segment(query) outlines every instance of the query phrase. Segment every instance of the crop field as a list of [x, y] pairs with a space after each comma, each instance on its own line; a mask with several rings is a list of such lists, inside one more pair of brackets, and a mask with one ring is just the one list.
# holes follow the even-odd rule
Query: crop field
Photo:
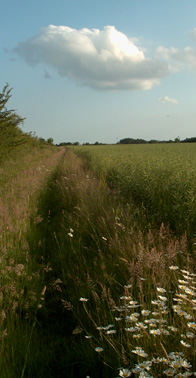
[[94, 171], [104, 176], [110, 188], [119, 191], [120, 195], [128, 202], [132, 201], [139, 206], [144, 208], [145, 212], [150, 222], [156, 222], [159, 226], [162, 222], [167, 225], [176, 233], [180, 235], [186, 232], [191, 239], [196, 231], [196, 144], [175, 144], [136, 145], [88, 146], [74, 147], [74, 150], [82, 156], [86, 157]]

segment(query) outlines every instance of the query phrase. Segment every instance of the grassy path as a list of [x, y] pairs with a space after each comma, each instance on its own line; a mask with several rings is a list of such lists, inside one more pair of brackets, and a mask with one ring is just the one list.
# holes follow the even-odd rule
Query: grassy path
[[[37, 196], [41, 189], [46, 185], [48, 178], [59, 162], [65, 150], [48, 147], [42, 148], [30, 146], [29, 151], [27, 151], [28, 146], [24, 149], [20, 149], [17, 153], [1, 163], [0, 170], [1, 174], [0, 179], [0, 249], [1, 253], [0, 260], [1, 277], [0, 282], [1, 287], [0, 292], [0, 306], [1, 348], [0, 369], [3, 377], [20, 377], [22, 373], [22, 365], [24, 362], [25, 348], [27, 348], [28, 338], [31, 331], [31, 326], [25, 325], [26, 329], [24, 331], [22, 321], [24, 317], [29, 318], [35, 311], [43, 287], [43, 280], [40, 281], [40, 268], [30, 255], [29, 246], [26, 233], [30, 226], [32, 214], [35, 214], [37, 210]], [[18, 343], [20, 339], [22, 340], [21, 350], [22, 356], [20, 361], [20, 350]]]

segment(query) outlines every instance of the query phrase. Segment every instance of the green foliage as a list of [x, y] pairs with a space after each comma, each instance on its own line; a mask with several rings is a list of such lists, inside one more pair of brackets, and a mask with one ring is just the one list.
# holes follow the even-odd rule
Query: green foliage
[[54, 141], [53, 138], [48, 138], [47, 141], [49, 144], [53, 144]]
[[14, 146], [19, 145], [25, 141], [24, 135], [20, 129], [19, 130], [19, 126], [24, 120], [24, 118], [22, 118], [13, 110], [8, 110], [7, 107], [7, 103], [11, 97], [11, 93], [12, 89], [10, 87], [9, 89], [9, 84], [6, 84], [0, 94], [0, 146], [1, 148], [3, 144], [4, 145], [9, 148], [10, 147]]

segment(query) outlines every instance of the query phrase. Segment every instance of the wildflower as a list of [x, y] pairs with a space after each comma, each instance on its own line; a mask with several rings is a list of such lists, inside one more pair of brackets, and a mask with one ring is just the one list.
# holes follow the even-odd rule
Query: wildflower
[[133, 309], [141, 306], [138, 304], [131, 304], [133, 305], [128, 305], [127, 308], [129, 308]]
[[161, 333], [165, 335], [169, 335], [170, 333], [165, 329], [161, 329]]
[[106, 241], [107, 241], [107, 238], [106, 238], [102, 236], [102, 239]]
[[73, 235], [70, 231], [68, 234], [68, 236], [73, 237]]
[[155, 316], [159, 316], [159, 312], [155, 311], [151, 313], [153, 314], [151, 315]]
[[191, 339], [195, 338], [195, 335], [191, 332], [186, 332], [186, 336], [187, 338], [191, 338]]
[[153, 329], [155, 330], [150, 330], [150, 334], [154, 335], [154, 336], [162, 334], [160, 333], [162, 332], [158, 329]]
[[175, 327], [171, 326], [168, 326], [168, 330], [169, 329], [173, 332], [178, 332], [179, 329]]
[[188, 295], [195, 296], [196, 294], [196, 292], [195, 292], [192, 290], [188, 288], [186, 288], [185, 291], [185, 293], [190, 294]]
[[95, 351], [99, 353], [103, 351], [103, 348], [101, 347], [97, 347], [96, 346]]
[[188, 289], [187, 288], [187, 286], [183, 285], [178, 285], [179, 289], [184, 290]]
[[105, 333], [110, 334], [115, 334], [116, 332], [116, 330], [109, 330]]
[[132, 372], [136, 374], [140, 373], [142, 370], [140, 367], [136, 367], [132, 369]]
[[189, 275], [190, 274], [186, 275], [184, 274], [183, 276], [185, 280], [188, 279], [186, 280], [191, 280], [192, 282], [193, 279], [194, 278]]
[[136, 301], [131, 300], [129, 303], [131, 305], [137, 305], [138, 302]]
[[128, 321], [137, 322], [138, 320], [138, 318], [139, 314], [137, 313], [133, 313], [132, 315], [128, 316], [125, 317], [125, 320]]
[[119, 376], [122, 377], [129, 377], [131, 375], [131, 371], [128, 369], [124, 369], [124, 368], [119, 371]]
[[180, 368], [182, 365], [181, 364], [181, 360], [179, 359], [180, 360], [177, 359], [175, 360], [170, 362], [170, 367], [176, 369]]
[[143, 335], [139, 334], [134, 334], [133, 337], [134, 338], [138, 339], [143, 337]]
[[188, 327], [196, 330], [196, 323], [192, 322], [191, 322], [187, 323], [187, 325]]
[[145, 352], [141, 347], [136, 347], [134, 351], [133, 349], [132, 352], [142, 357], [148, 357], [148, 354], [146, 353]]
[[148, 324], [152, 323], [156, 324], [158, 321], [158, 319], [152, 318], [144, 321], [146, 323], [150, 323]]
[[106, 326], [103, 328], [107, 330], [114, 327], [114, 325], [112, 324], [110, 324]]
[[169, 361], [165, 358], [164, 358], [156, 357], [158, 358], [153, 358], [152, 361], [154, 363], [163, 363], [161, 362], [168, 364]]
[[80, 297], [79, 301], [83, 302], [87, 302], [89, 299], [82, 297]]
[[143, 369], [150, 370], [150, 368], [152, 365], [152, 361], [143, 361], [142, 363], [135, 365], [136, 369], [138, 366], [138, 368]]
[[180, 360], [181, 364], [181, 366], [187, 369], [189, 369], [193, 366], [185, 359], [181, 359], [183, 360]]
[[137, 324], [136, 322], [136, 327], [137, 325], [138, 329], [145, 329], [148, 327], [145, 325], [143, 324], [145, 323], [139, 322]]
[[153, 378], [153, 376], [152, 376], [147, 372], [142, 370], [139, 375], [139, 378]]
[[150, 313], [150, 311], [148, 310], [142, 310], [141, 312], [143, 316], [148, 316]]
[[152, 328], [156, 328], [158, 326], [154, 323], [149, 323], [149, 326]]
[[137, 317], [139, 317], [140, 314], [136, 312], [132, 314], [132, 316]]
[[121, 296], [120, 299], [123, 300], [131, 300], [133, 298], [130, 296]]
[[173, 305], [172, 307], [175, 312], [178, 312], [176, 311], [181, 310], [181, 306], [177, 305]]
[[133, 332], [137, 331], [137, 328], [133, 327], [128, 327], [130, 328], [125, 328], [125, 330], [129, 332]]
[[178, 279], [178, 280], [180, 284], [184, 284], [184, 285], [188, 284], [188, 281]]
[[131, 288], [132, 286], [132, 284], [127, 284], [129, 285], [124, 285], [124, 288], [127, 289]]
[[187, 343], [182, 340], [180, 340], [180, 343], [184, 346], [188, 348], [192, 347], [191, 346], [191, 345]]
[[177, 372], [176, 371], [175, 369], [167, 369], [164, 371], [162, 372], [168, 376], [175, 376], [173, 375]]
[[157, 319], [157, 323], [161, 324], [165, 324], [167, 321], [163, 319]]
[[161, 304], [160, 303], [160, 301], [156, 300], [152, 300], [151, 303], [157, 305]]
[[180, 269], [182, 270], [180, 271], [185, 274], [189, 275], [189, 272], [185, 270]]
[[177, 266], [170, 266], [169, 269], [172, 270], [178, 270], [180, 268]]
[[179, 316], [185, 316], [188, 314], [184, 311], [182, 310], [178, 310], [176, 311]]
[[157, 287], [157, 291], [163, 293], [165, 293], [167, 291], [163, 288]]
[[169, 313], [169, 311], [165, 309], [164, 310], [160, 312], [164, 315]]
[[88, 339], [92, 338], [94, 336], [90, 335], [86, 335], [85, 338]]
[[158, 297], [162, 300], [160, 301], [164, 301], [164, 302], [168, 300], [167, 297], [164, 297], [159, 295]]

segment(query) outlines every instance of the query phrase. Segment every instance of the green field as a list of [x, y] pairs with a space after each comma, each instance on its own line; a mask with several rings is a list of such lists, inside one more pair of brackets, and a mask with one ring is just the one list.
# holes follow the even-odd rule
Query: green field
[[91, 146], [74, 147], [74, 151], [88, 159], [93, 170], [99, 174], [104, 176], [110, 188], [119, 192], [126, 202], [134, 201], [135, 204], [143, 207], [150, 223], [164, 224], [169, 226], [176, 234], [181, 235], [186, 232], [189, 238], [193, 238], [196, 231], [196, 144], [186, 144], [174, 143], [172, 144], [138, 145]]

